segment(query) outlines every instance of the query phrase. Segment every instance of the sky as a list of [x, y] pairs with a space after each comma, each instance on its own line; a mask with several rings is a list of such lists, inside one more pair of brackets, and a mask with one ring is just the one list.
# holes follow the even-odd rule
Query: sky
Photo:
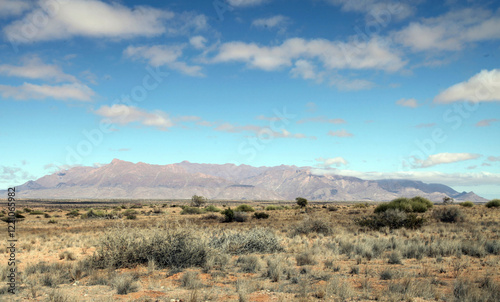
[[90, 0], [0, 0], [0, 141], [0, 186], [7, 188], [74, 166], [99, 166], [115, 159], [154, 164], [169, 164], [184, 161], [219, 164], [230, 163], [257, 166], [295, 165], [313, 167], [314, 173], [330, 173], [370, 179], [396, 178], [446, 184], [458, 191], [472, 191], [488, 199], [500, 197], [500, 5], [498, 1], [297, 0], [110, 1]]

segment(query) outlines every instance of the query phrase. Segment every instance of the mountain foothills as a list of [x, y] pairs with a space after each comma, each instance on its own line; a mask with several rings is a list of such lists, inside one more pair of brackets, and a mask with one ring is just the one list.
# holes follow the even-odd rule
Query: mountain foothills
[[153, 165], [140, 162], [135, 163], [114, 159], [111, 163], [97, 167], [75, 167], [44, 176], [34, 181], [30, 181], [16, 188], [17, 196], [23, 198], [82, 198], [103, 199], [116, 198], [139, 199], [186, 199], [195, 194], [204, 196], [210, 199], [251, 200], [292, 200], [299, 196], [312, 200], [325, 201], [386, 201], [402, 196], [411, 197], [422, 196], [434, 201], [441, 201], [444, 196], [449, 196], [458, 201], [466, 200], [481, 202], [487, 200], [471, 192], [458, 192], [447, 186], [440, 184], [427, 184], [419, 181], [405, 180], [365, 180], [357, 178], [330, 174], [319, 175], [312, 172], [314, 168], [293, 166], [255, 167], [246, 165], [222, 164], [198, 164], [185, 161], [176, 164], [160, 165]]

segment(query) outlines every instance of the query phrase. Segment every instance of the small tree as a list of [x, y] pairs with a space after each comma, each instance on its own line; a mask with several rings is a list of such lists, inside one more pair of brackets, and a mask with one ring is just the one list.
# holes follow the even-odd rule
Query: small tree
[[301, 197], [297, 197], [296, 200], [297, 205], [301, 207], [302, 208], [306, 207], [308, 202], [307, 199]]
[[191, 204], [192, 206], [199, 207], [203, 206], [206, 202], [206, 198], [205, 198], [202, 196], [193, 195], [191, 201], [192, 201]]
[[443, 198], [443, 204], [452, 204], [454, 201], [454, 199], [450, 197], [446, 196], [444, 197]]

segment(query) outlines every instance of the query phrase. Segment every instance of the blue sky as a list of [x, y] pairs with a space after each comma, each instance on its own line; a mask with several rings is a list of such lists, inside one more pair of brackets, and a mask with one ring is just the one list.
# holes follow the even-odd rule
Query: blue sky
[[495, 1], [430, 1], [288, 0], [144, 1], [102, 1], [68, 0], [26, 1], [0, 0], [0, 66], [1, 140], [0, 185], [6, 187], [77, 165], [99, 165], [109, 163], [113, 158], [155, 164], [169, 164], [185, 160], [202, 163], [228, 163], [272, 166], [281, 164], [314, 167], [317, 173], [334, 173], [370, 179], [401, 178], [443, 183], [461, 191], [473, 191], [487, 198], [500, 197], [500, 7]]

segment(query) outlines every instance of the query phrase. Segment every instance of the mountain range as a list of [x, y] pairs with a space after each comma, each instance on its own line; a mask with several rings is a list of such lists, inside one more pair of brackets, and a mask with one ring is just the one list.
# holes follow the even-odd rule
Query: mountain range
[[434, 201], [442, 201], [442, 197], [449, 196], [458, 201], [469, 200], [475, 202], [482, 202], [487, 200], [471, 192], [458, 192], [450, 187], [440, 184], [427, 184], [420, 181], [392, 179], [378, 180], [365, 180], [353, 177], [330, 174], [317, 175], [312, 167], [301, 167], [284, 165], [271, 167], [255, 167], [247, 165], [221, 164], [201, 164], [184, 161], [180, 163], [164, 165], [154, 165], [141, 162], [135, 163], [114, 159], [111, 163], [97, 167], [80, 166], [50, 174], [16, 187], [17, 196], [21, 198], [73, 199], [188, 199], [195, 194], [218, 200], [293, 200], [299, 196], [312, 200], [323, 201], [386, 201], [403, 196], [407, 197], [422, 196]]

